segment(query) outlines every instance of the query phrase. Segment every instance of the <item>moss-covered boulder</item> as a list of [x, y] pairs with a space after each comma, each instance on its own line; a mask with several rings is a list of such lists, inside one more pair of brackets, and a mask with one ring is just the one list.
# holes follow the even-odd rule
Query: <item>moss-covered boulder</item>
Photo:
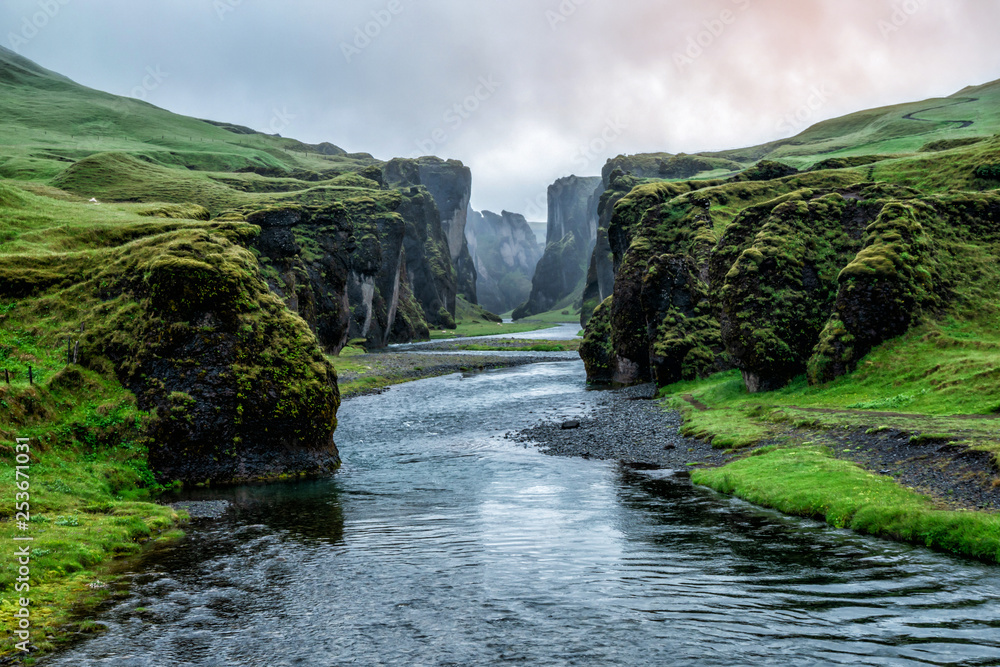
[[941, 286], [937, 263], [932, 258], [933, 244], [926, 225], [931, 223], [936, 211], [922, 201], [900, 202], [888, 202], [877, 219], [867, 228], [863, 250], [840, 272], [835, 306], [808, 364], [810, 382], [821, 383], [854, 370], [859, 360], [881, 342], [905, 333], [921, 309], [934, 308]]
[[[248, 224], [185, 221], [150, 230], [141, 222], [137, 229], [147, 232], [120, 244], [106, 238], [104, 245], [85, 253], [56, 254], [35, 258], [34, 266], [65, 277], [60, 282], [36, 281], [17, 295], [19, 311], [57, 332], [61, 322], [72, 321], [81, 366], [119, 382], [134, 394], [139, 408], [149, 413], [142, 430], [148, 439], [149, 463], [159, 481], [239, 481], [335, 470], [340, 461], [333, 440], [339, 397], [336, 375], [309, 326], [270, 291], [259, 272], [258, 261], [248, 249], [260, 229]], [[0, 261], [0, 291], [5, 298], [15, 296], [5, 291], [7, 273], [17, 275], [25, 259], [11, 256]]]
[[580, 349], [580, 355], [584, 362], [586, 370], [588, 382], [598, 384], [610, 384], [613, 380], [615, 372], [615, 363], [614, 352], [611, 342], [611, 327], [610, 314], [612, 297], [609, 297], [595, 309], [592, 317], [586, 329]]
[[[718, 325], [711, 312], [707, 282], [709, 254], [716, 241], [709, 201], [691, 196], [677, 196], [692, 190], [690, 185], [664, 182], [656, 182], [637, 186], [615, 206], [608, 231], [616, 270], [611, 309], [612, 340], [616, 361], [615, 383], [631, 384], [655, 379], [662, 384], [673, 382], [692, 372], [697, 374], [720, 366], [722, 349], [718, 341]], [[712, 360], [707, 363], [695, 362], [696, 358]]]
[[726, 231], [713, 258], [719, 290], [718, 299], [722, 337], [731, 359], [742, 372], [748, 389], [752, 392], [779, 388], [802, 372], [825, 324], [837, 292], [837, 274], [861, 246], [858, 203], [835, 193], [823, 196], [811, 190], [802, 190], [744, 211]]

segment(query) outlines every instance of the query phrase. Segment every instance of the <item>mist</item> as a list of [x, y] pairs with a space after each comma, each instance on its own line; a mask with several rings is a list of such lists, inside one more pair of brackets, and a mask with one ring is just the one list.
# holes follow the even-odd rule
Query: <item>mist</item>
[[946, 95], [1000, 77], [1000, 51], [994, 43], [1000, 4], [969, 0], [697, 0], [530, 0], [336, 0], [322, 3], [300, 0], [161, 0], [155, 4], [108, 0], [8, 0], [0, 10], [3, 45], [92, 88], [140, 98], [180, 114], [236, 123], [312, 143], [327, 141], [384, 159], [431, 154], [462, 160], [473, 169], [473, 207], [524, 213], [530, 219], [543, 219], [546, 186], [563, 175], [598, 175], [605, 160], [618, 154], [655, 151], [690, 152], [747, 146], [796, 134], [815, 122], [867, 108]]

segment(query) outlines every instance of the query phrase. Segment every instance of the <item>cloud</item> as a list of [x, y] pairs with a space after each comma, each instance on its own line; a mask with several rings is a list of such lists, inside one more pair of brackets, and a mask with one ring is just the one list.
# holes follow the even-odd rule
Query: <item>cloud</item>
[[[474, 173], [473, 205], [480, 208], [521, 210], [554, 179], [570, 173], [597, 175], [605, 159], [621, 152], [706, 150], [745, 146], [786, 136], [805, 127], [786, 122], [820, 89], [825, 102], [801, 123], [808, 124], [860, 109], [941, 95], [1000, 77], [1000, 53], [993, 43], [1000, 5], [973, 0], [539, 0], [160, 0], [154, 4], [119, 0], [8, 0], [0, 10], [0, 23], [13, 33], [44, 4], [61, 7], [20, 50], [23, 54], [86, 85], [126, 95], [135, 89], [149, 66], [171, 75], [147, 96], [149, 101], [179, 113], [240, 123], [266, 131], [277, 111], [295, 116], [282, 133], [310, 142], [326, 141], [383, 158], [412, 155], [424, 148], [469, 163]], [[496, 82], [485, 95], [482, 81]]]

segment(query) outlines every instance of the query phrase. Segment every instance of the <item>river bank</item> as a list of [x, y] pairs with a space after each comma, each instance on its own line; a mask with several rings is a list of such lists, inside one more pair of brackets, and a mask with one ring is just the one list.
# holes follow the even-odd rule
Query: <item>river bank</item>
[[[420, 347], [419, 352], [388, 349], [368, 353], [354, 348], [345, 348], [340, 357], [329, 357], [338, 372], [338, 383], [342, 398], [378, 393], [392, 385], [455, 373], [476, 372], [521, 366], [536, 363], [573, 361], [577, 356], [568, 349], [570, 342], [541, 340], [523, 341], [489, 340], [488, 350], [518, 353], [505, 356], [497, 353], [471, 353], [467, 349], [471, 345], [468, 341], [431, 343]], [[479, 349], [487, 347], [482, 339], [475, 339]]]
[[[691, 433], [680, 410], [669, 409], [669, 402], [637, 399], [649, 398], [649, 389], [606, 390], [591, 415], [566, 422], [548, 417], [533, 426], [504, 436], [517, 442], [537, 444], [547, 454], [621, 461], [630, 466], [692, 471], [694, 482], [791, 514], [820, 519], [839, 527], [852, 527], [862, 532], [1000, 563], [1000, 495], [996, 462], [992, 454], [954, 443], [957, 437], [942, 433], [915, 433], [897, 428], [858, 426], [858, 415], [852, 415], [853, 421], [836, 427], [829, 423], [786, 423], [761, 440], [738, 449], [713, 447], [708, 439], [684, 436]], [[684, 402], [689, 412], [704, 413], [711, 409], [695, 400]], [[886, 419], [885, 413], [872, 413], [872, 420]], [[876, 509], [880, 517], [860, 519]]]

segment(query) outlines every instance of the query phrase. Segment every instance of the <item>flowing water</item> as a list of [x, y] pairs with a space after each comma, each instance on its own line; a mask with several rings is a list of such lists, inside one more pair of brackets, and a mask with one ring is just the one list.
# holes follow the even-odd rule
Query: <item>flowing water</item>
[[857, 535], [758, 509], [693, 485], [667, 471], [639, 472], [613, 463], [550, 457], [497, 436], [548, 415], [554, 418], [586, 413], [596, 394], [587, 391], [580, 362], [542, 364], [469, 376], [448, 376], [398, 386], [383, 395], [351, 399], [342, 406], [337, 438], [345, 463], [338, 475], [326, 480], [210, 491], [200, 497], [230, 499], [233, 507], [223, 519], [196, 522], [181, 545], [149, 553], [133, 581], [131, 596], [99, 617], [109, 631], [46, 662], [78, 667], [94, 665], [619, 665], [1000, 664], [1000, 569]]

